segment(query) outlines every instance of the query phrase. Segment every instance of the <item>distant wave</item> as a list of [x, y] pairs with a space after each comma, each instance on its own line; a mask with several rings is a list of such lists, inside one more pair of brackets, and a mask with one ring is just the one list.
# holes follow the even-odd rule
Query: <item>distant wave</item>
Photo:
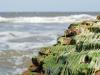
[[77, 22], [85, 20], [94, 20], [95, 18], [95, 16], [85, 14], [81, 14], [79, 15], [75, 15], [65, 16], [51, 17], [16, 17], [12, 18], [0, 17], [0, 22], [3, 23], [68, 23]]

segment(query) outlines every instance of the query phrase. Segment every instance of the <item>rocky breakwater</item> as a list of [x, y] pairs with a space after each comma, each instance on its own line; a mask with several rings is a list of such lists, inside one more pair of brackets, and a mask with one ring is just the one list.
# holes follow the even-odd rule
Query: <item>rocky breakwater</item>
[[57, 42], [58, 43], [54, 45], [49, 47], [41, 48], [41, 51], [39, 52], [39, 56], [34, 58], [33, 56], [32, 61], [32, 65], [30, 66], [29, 67], [27, 71], [23, 72], [23, 75], [100, 75], [100, 16], [97, 16], [97, 19], [93, 21], [85, 21], [78, 23], [74, 23], [69, 26], [64, 32], [64, 35], [60, 37], [58, 37]]

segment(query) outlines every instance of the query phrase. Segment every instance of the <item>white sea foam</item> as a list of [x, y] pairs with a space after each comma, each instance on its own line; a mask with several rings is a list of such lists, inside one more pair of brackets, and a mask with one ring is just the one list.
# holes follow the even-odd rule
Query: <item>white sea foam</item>
[[28, 32], [24, 32], [12, 31], [14, 32], [10, 31], [6, 31], [4, 32], [0, 32], [0, 37], [1, 35], [0, 40], [1, 38], [0, 42], [0, 46], [1, 50], [27, 50], [35, 48], [39, 48], [45, 46], [51, 45], [55, 43], [56, 42], [56, 38], [57, 36], [53, 33], [52, 35], [50, 32], [46, 32], [43, 34], [33, 34]]
[[81, 14], [79, 15], [74, 15], [66, 16], [52, 17], [18, 17], [10, 18], [0, 17], [0, 22], [4, 22], [17, 23], [69, 23], [79, 21], [77, 22], [84, 20], [89, 20], [93, 19], [91, 20], [95, 19], [95, 16], [93, 16], [85, 14]]

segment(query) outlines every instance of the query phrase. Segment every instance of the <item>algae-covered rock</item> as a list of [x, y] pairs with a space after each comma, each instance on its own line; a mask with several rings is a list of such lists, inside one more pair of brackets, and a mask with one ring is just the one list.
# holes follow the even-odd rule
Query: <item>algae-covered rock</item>
[[58, 42], [62, 45], [67, 45], [71, 44], [72, 39], [68, 37], [67, 38], [65, 37], [60, 37], [58, 40]]
[[45, 55], [46, 56], [50, 53], [51, 53], [49, 46], [48, 48], [41, 48], [41, 51], [39, 51], [39, 55], [41, 56]]
[[[39, 55], [36, 59], [32, 60], [35, 67], [34, 66], [30, 66], [29, 71], [25, 71], [26, 75], [29, 75], [26, 73], [39, 73], [34, 75], [100, 75], [100, 20], [100, 16], [99, 16], [97, 17], [98, 21], [85, 21], [78, 23], [74, 23], [69, 26], [67, 30], [64, 31], [64, 35], [58, 38], [57, 40], [57, 44], [49, 47], [41, 48], [41, 52], [40, 50]], [[33, 74], [28, 74], [31, 75]]]
[[74, 35], [79, 35], [81, 32], [81, 30], [77, 28], [72, 28], [74, 29], [69, 29], [65, 30], [64, 35], [67, 37], [76, 36]]
[[43, 65], [45, 63], [41, 62], [40, 62], [36, 59], [38, 58], [32, 58], [32, 65], [29, 66], [28, 70], [24, 71], [22, 75], [43, 75], [44, 74]]

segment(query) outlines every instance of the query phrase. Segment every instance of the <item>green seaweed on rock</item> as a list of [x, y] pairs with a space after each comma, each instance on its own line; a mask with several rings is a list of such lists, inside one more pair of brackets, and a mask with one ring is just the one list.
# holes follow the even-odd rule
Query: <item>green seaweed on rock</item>
[[[100, 16], [96, 18], [99, 20], [93, 21], [86, 21], [78, 23], [74, 23], [69, 26], [67, 30], [64, 31], [64, 35], [60, 37], [58, 37], [57, 42], [57, 44], [52, 46], [48, 47], [41, 48], [40, 53], [39, 51], [39, 56], [37, 57], [38, 61], [43, 62], [42, 68], [43, 66], [44, 73], [36, 74], [35, 75], [99, 75], [100, 71], [100, 19], [99, 21]], [[35, 74], [30, 73], [32, 74], [28, 74], [30, 75], [34, 75]]]

